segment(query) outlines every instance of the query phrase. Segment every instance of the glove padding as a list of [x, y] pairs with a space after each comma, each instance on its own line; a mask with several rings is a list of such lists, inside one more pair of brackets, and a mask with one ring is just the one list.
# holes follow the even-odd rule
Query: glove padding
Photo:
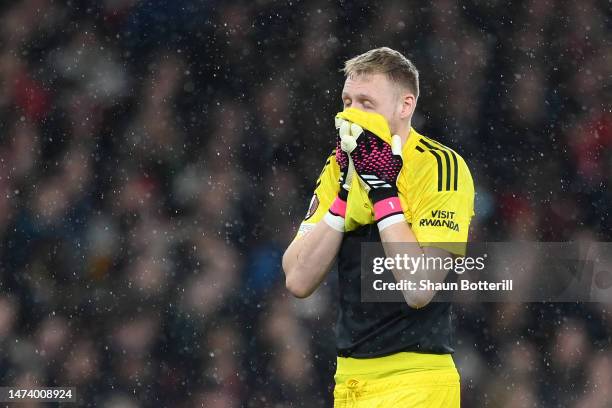
[[396, 184], [397, 179], [403, 164], [401, 153], [401, 139], [398, 135], [391, 136], [386, 120], [381, 115], [365, 112], [353, 108], [349, 108], [337, 115], [336, 125], [339, 130], [340, 145], [344, 151], [351, 154], [340, 159], [345, 163], [347, 158], [353, 165], [362, 185], [369, 195], [374, 204], [381, 200], [398, 195]]
[[[350, 190], [353, 176], [355, 173], [355, 169], [353, 161], [349, 154], [357, 147], [357, 137], [363, 131], [362, 128], [343, 119], [336, 118], [336, 129], [338, 129], [338, 136], [336, 146], [336, 160], [340, 168], [340, 180], [341, 190], [339, 196], [344, 197], [345, 201]], [[352, 136], [354, 132], [356, 136]]]
[[346, 216], [348, 193], [351, 187], [352, 180], [355, 170], [352, 160], [349, 154], [352, 150], [356, 148], [356, 138], [350, 137], [350, 125], [347, 121], [336, 119], [336, 127], [339, 131], [338, 137], [336, 141], [335, 157], [340, 169], [339, 183], [340, 187], [336, 198], [332, 203], [327, 214], [325, 215], [324, 220], [329, 226], [338, 231], [344, 232], [344, 220]]
[[[403, 162], [401, 155], [401, 147], [399, 154], [394, 151], [391, 146], [367, 130], [358, 138], [357, 148], [351, 153], [351, 157], [355, 165], [356, 172], [368, 187], [368, 193], [374, 205], [380, 200], [398, 195], [396, 184], [399, 174], [402, 168]], [[398, 140], [397, 144], [401, 145], [401, 141]], [[399, 139], [399, 135], [393, 137]]]
[[[401, 140], [399, 136], [391, 134], [385, 118], [378, 114], [365, 112], [353, 108], [349, 108], [337, 115], [336, 120], [336, 126], [339, 130], [341, 150], [348, 154], [348, 173], [354, 167], [355, 172], [358, 176], [360, 183], [367, 192], [373, 204], [374, 215], [380, 232], [394, 224], [405, 222], [405, 219], [398, 193], [396, 182], [403, 165]], [[339, 158], [346, 166], [346, 157]]]

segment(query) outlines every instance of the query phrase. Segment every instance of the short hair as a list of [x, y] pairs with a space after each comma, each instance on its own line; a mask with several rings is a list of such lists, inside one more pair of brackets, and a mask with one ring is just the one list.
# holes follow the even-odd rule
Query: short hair
[[419, 73], [415, 65], [407, 58], [399, 52], [387, 47], [380, 47], [368, 51], [352, 58], [346, 61], [342, 70], [347, 78], [355, 75], [370, 74], [374, 74], [378, 73], [386, 75], [389, 80], [399, 84], [407, 88], [418, 98], [419, 92]]

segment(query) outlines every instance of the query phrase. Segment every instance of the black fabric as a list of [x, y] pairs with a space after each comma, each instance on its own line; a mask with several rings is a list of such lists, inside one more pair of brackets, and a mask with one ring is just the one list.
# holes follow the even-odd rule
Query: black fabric
[[339, 289], [339, 305], [336, 331], [338, 355], [342, 357], [368, 358], [382, 356], [404, 351], [444, 354], [454, 352], [452, 345], [453, 339], [452, 308], [450, 303], [433, 302], [420, 309], [412, 309], [405, 303], [371, 303], [361, 302], [360, 274], [361, 252], [361, 244], [367, 242], [380, 242], [380, 236], [376, 224], [371, 224], [345, 234], [338, 257]]
[[393, 187], [391, 188], [376, 188], [378, 189], [372, 188], [369, 192], [369, 197], [373, 204], [375, 204], [380, 201], [386, 199], [393, 197], [398, 197], [398, 192], [397, 188]]

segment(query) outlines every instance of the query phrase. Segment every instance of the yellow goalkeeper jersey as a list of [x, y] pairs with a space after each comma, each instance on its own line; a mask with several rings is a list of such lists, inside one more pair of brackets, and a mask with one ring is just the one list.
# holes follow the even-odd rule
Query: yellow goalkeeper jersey
[[[397, 186], [405, 218], [410, 225], [419, 243], [430, 246], [437, 246], [457, 255], [464, 255], [470, 221], [474, 213], [474, 187], [471, 174], [463, 158], [453, 150], [421, 134], [411, 128], [410, 135], [402, 149], [403, 167], [398, 177]], [[335, 152], [331, 153], [317, 181], [316, 186], [307, 214], [298, 231], [298, 237], [316, 225], [329, 209], [339, 190], [340, 169], [335, 159]], [[346, 232], [354, 231], [362, 226], [375, 223], [373, 207], [367, 193], [355, 176], [348, 195], [345, 225]]]

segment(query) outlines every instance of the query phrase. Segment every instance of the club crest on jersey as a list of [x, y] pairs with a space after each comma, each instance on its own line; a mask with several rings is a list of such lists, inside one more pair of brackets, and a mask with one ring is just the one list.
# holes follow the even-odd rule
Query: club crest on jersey
[[315, 192], [310, 202], [308, 210], [306, 214], [305, 219], [306, 220], [313, 216], [317, 209], [319, 204], [319, 200], [316, 194]]

